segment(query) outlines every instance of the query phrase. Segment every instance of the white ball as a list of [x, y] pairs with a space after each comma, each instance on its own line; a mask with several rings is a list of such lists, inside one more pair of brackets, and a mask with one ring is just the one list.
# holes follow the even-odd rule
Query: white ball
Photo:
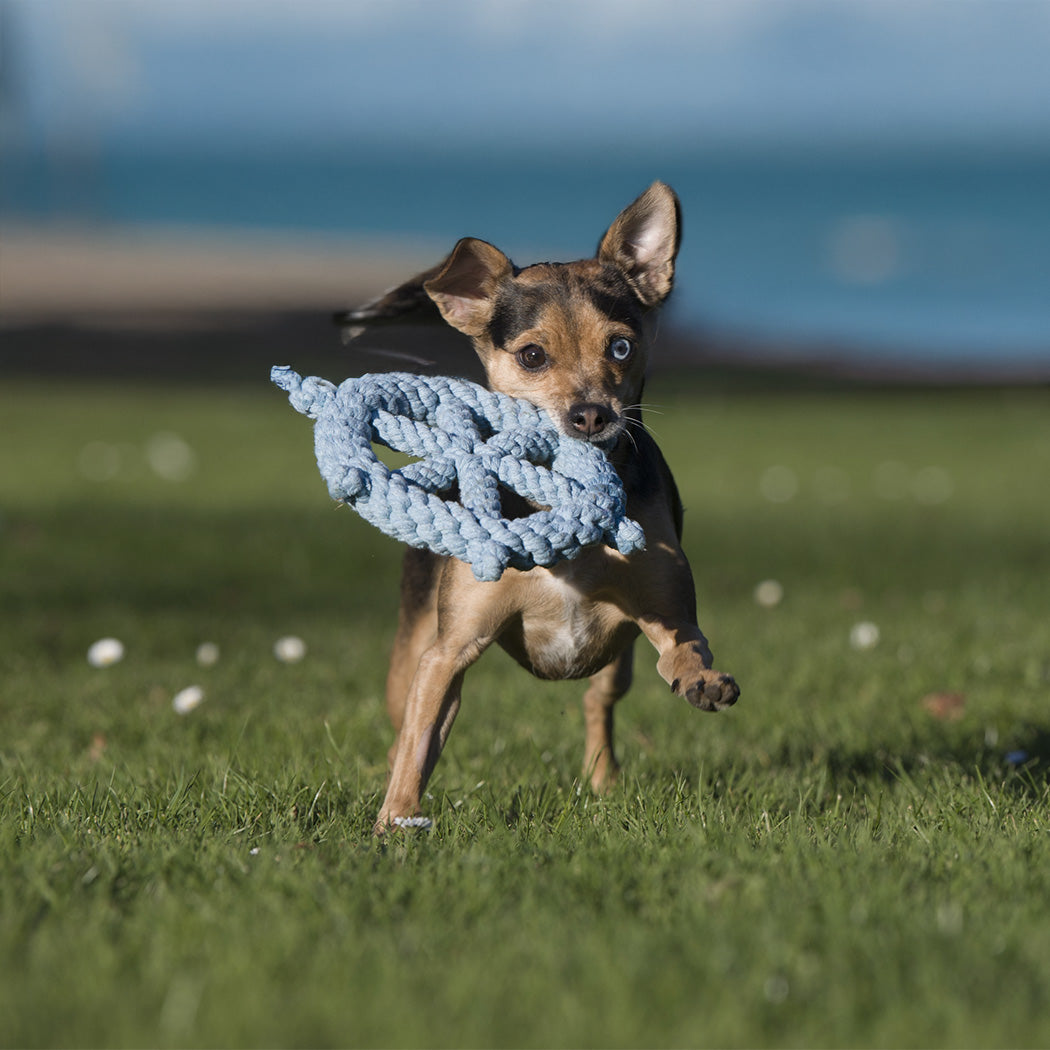
[[204, 642], [198, 646], [195, 654], [197, 663], [202, 666], [213, 666], [219, 661], [220, 651], [218, 645], [212, 642]]
[[786, 503], [793, 499], [798, 492], [799, 484], [797, 476], [792, 469], [782, 465], [775, 465], [766, 469], [761, 476], [759, 482], [759, 490], [762, 496], [770, 502], [779, 503]]
[[183, 689], [174, 696], [172, 703], [173, 708], [179, 715], [186, 715], [199, 706], [205, 698], [203, 690], [198, 686], [193, 685]]
[[852, 628], [850, 634], [850, 643], [853, 648], [859, 650], [865, 650], [873, 648], [878, 644], [880, 637], [880, 632], [877, 625], [868, 621], [863, 621], [855, 624]]
[[89, 648], [87, 654], [88, 661], [92, 666], [100, 668], [112, 665], [120, 661], [124, 655], [124, 647], [122, 642], [115, 638], [108, 637], [97, 640]]
[[754, 591], [754, 600], [761, 606], [768, 608], [774, 607], [782, 601], [784, 594], [783, 586], [777, 580], [769, 579], [759, 582]]
[[279, 661], [286, 663], [294, 663], [303, 659], [306, 653], [306, 645], [301, 638], [294, 636], [285, 636], [278, 639], [274, 645], [274, 654]]

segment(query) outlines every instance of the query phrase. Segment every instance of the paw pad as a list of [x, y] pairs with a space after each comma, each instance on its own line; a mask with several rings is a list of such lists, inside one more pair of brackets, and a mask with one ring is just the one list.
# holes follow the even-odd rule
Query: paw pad
[[740, 694], [739, 687], [731, 675], [719, 674], [710, 678], [699, 682], [685, 693], [688, 702], [699, 709], [713, 712], [722, 710], [735, 704]]

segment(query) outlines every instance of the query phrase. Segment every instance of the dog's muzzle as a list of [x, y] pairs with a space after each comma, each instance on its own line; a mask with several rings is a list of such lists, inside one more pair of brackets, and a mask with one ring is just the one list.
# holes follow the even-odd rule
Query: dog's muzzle
[[568, 434], [604, 448], [612, 445], [618, 437], [623, 427], [622, 417], [611, 406], [590, 402], [578, 402], [569, 407], [564, 417], [564, 428]]

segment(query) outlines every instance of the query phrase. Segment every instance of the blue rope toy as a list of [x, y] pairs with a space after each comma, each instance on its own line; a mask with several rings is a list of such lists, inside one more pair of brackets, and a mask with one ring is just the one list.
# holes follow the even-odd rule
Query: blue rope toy
[[[621, 481], [602, 450], [588, 442], [563, 435], [544, 412], [528, 402], [490, 391], [465, 380], [400, 373], [365, 375], [336, 385], [316, 377], [302, 378], [288, 366], [274, 366], [270, 379], [288, 394], [293, 408], [315, 420], [315, 448], [318, 466], [333, 499], [349, 504], [365, 519], [395, 539], [467, 562], [478, 580], [497, 581], [507, 567], [525, 570], [576, 556], [584, 547], [605, 542], [625, 555], [644, 548], [644, 534], [637, 523], [626, 517], [626, 498]], [[499, 485], [548, 508], [516, 520], [503, 517], [500, 504]], [[372, 442], [420, 459], [393, 470], [376, 458]], [[440, 498], [458, 481], [460, 504]]]

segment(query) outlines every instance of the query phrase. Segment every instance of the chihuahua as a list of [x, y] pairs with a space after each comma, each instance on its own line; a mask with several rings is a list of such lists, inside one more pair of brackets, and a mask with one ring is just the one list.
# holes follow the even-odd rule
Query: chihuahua
[[[585, 720], [584, 774], [596, 792], [606, 791], [620, 772], [613, 744], [613, 707], [631, 685], [633, 642], [641, 632], [658, 651], [657, 671], [675, 694], [704, 711], [719, 711], [735, 703], [740, 691], [732, 676], [713, 670], [709, 644], [698, 626], [692, 574], [681, 545], [683, 509], [669, 467], [642, 422], [642, 393], [655, 314], [672, 289], [681, 228], [679, 200], [668, 186], [657, 181], [619, 215], [601, 239], [595, 258], [569, 263], [542, 263], [518, 269], [497, 247], [472, 237], [460, 240], [446, 260], [364, 307], [336, 316], [352, 337], [373, 321], [396, 320], [428, 307], [472, 341], [491, 389], [526, 400], [543, 409], [566, 435], [602, 447], [623, 481], [629, 515], [645, 529], [646, 549], [626, 556], [607, 546], [586, 547], [576, 558], [524, 571], [507, 569], [497, 582], [478, 582], [465, 562], [410, 547], [404, 560], [399, 619], [386, 686], [386, 702], [397, 737], [389, 753], [390, 781], [374, 828], [377, 834], [419, 818], [421, 798], [459, 710], [464, 673], [492, 643], [498, 643], [524, 668], [543, 680], [590, 679], [583, 697]], [[520, 516], [537, 509], [513, 493], [502, 493], [505, 515]]]

